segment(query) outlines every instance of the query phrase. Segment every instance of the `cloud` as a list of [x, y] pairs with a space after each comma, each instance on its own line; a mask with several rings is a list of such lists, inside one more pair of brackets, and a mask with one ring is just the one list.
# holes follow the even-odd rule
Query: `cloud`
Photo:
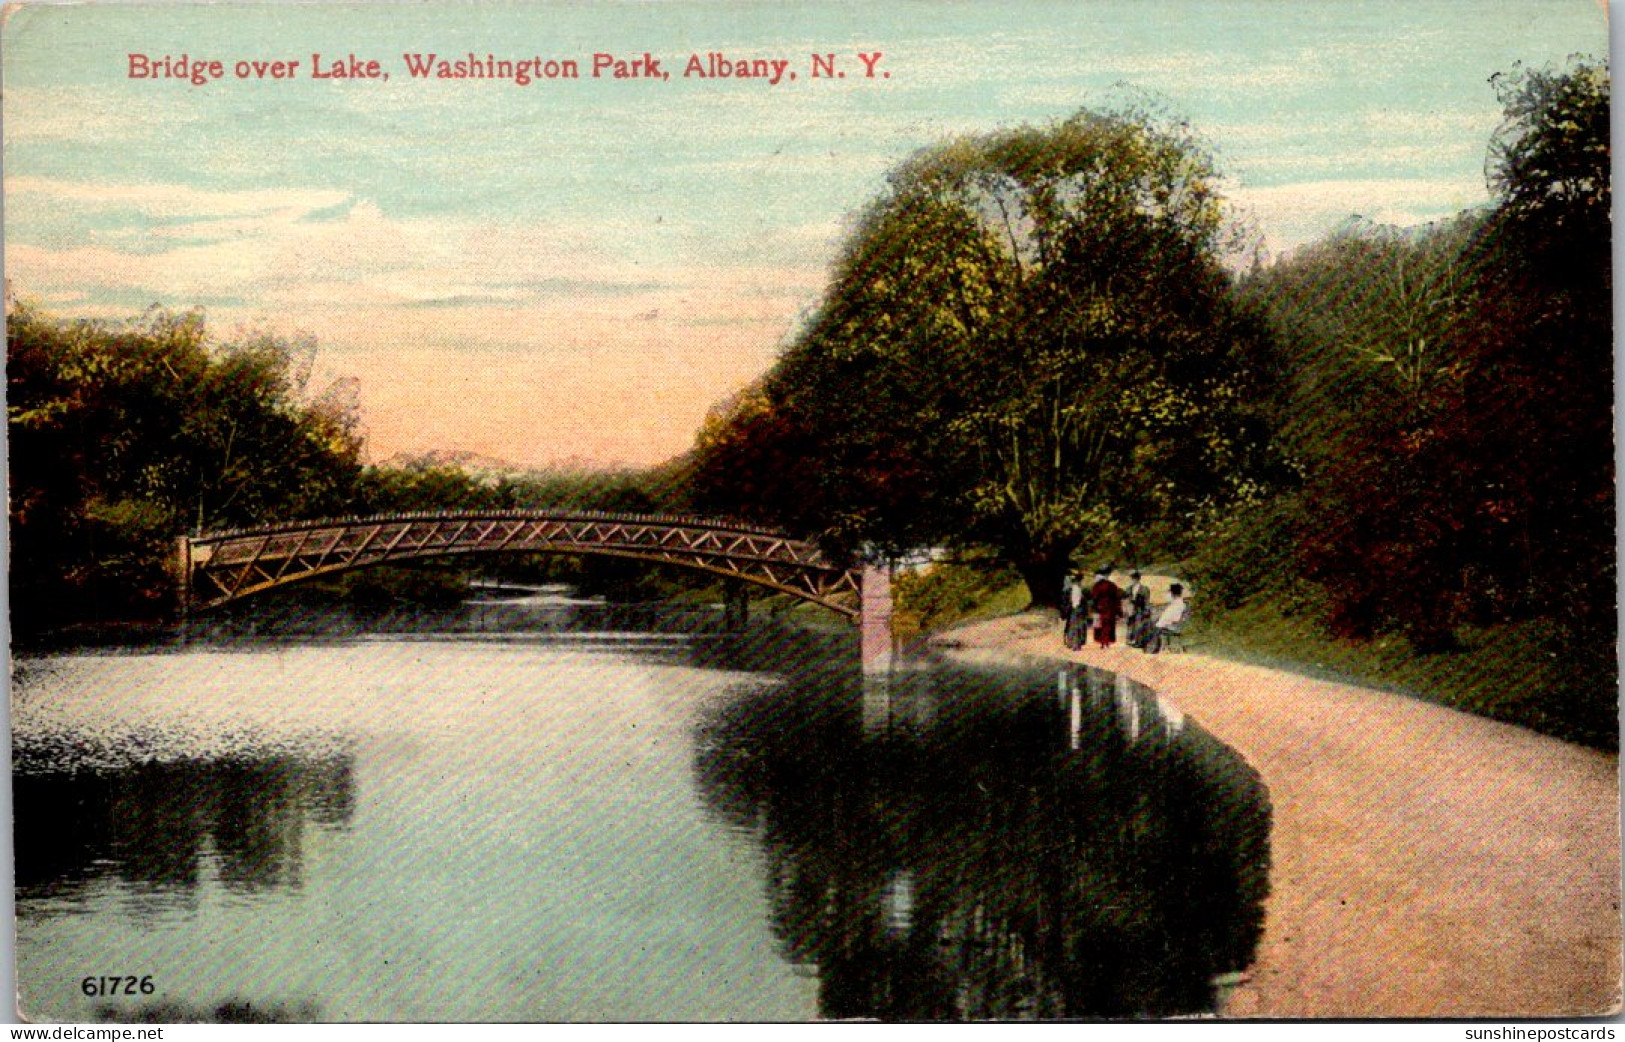
[[3, 137], [7, 149], [23, 143], [65, 142], [106, 147], [127, 142], [147, 142], [158, 127], [178, 140], [203, 120], [192, 100], [173, 92], [145, 96], [84, 86], [67, 86], [50, 89], [9, 86], [5, 88]]
[[333, 374], [358, 377], [374, 456], [454, 446], [531, 464], [571, 455], [646, 464], [682, 451], [709, 406], [768, 367], [778, 344], [824, 287], [823, 265], [808, 260], [832, 249], [832, 226], [819, 221], [765, 230], [743, 242], [719, 241], [701, 226], [581, 220], [548, 223], [392, 216], [370, 201], [323, 189], [287, 189], [264, 193], [203, 191], [175, 185], [88, 185], [20, 177], [7, 186], [30, 206], [73, 209], [87, 222], [117, 221], [101, 242], [44, 238], [6, 243], [6, 268], [18, 292], [85, 317], [127, 317], [111, 301], [206, 306], [215, 330], [244, 326], [314, 334]]
[[567, 346], [550, 340], [563, 329], [545, 325], [525, 329], [531, 341], [483, 351], [449, 350], [441, 338], [455, 335], [459, 321], [424, 341], [347, 352], [329, 357], [331, 371], [360, 373], [370, 452], [376, 458], [437, 447], [468, 449], [524, 464], [575, 456], [618, 462], [653, 463], [688, 449], [709, 405], [748, 382], [771, 363], [773, 341], [753, 329], [712, 331], [708, 336], [677, 341], [658, 330], [588, 321], [586, 329]]
[[1487, 103], [1469, 108], [1451, 111], [1447, 110], [1412, 111], [1393, 109], [1374, 109], [1361, 114], [1360, 122], [1371, 133], [1385, 137], [1420, 138], [1436, 138], [1442, 135], [1471, 137], [1480, 133], [1486, 138], [1500, 123], [1502, 113], [1493, 105]]
[[1376, 222], [1406, 226], [1447, 218], [1463, 210], [1483, 204], [1488, 199], [1482, 182], [1463, 180], [1377, 178], [1312, 181], [1270, 186], [1231, 185], [1229, 195], [1238, 206], [1253, 214], [1265, 230], [1265, 247], [1273, 253], [1280, 254], [1319, 238], [1351, 216], [1361, 216]]
[[32, 176], [6, 177], [5, 192], [11, 199], [39, 197], [37, 205], [53, 208], [67, 206], [86, 211], [132, 210], [150, 218], [191, 221], [239, 217], [306, 216], [319, 210], [340, 206], [351, 199], [344, 191], [317, 189], [289, 189], [262, 191], [218, 191], [173, 184], [152, 184], [82, 183]]
[[736, 244], [707, 234], [706, 228], [671, 222], [656, 227], [604, 220], [535, 222], [390, 216], [373, 203], [339, 191], [287, 189], [267, 192], [219, 192], [172, 185], [88, 185], [19, 176], [6, 183], [11, 199], [44, 211], [76, 209], [95, 232], [61, 246], [58, 239], [14, 237], [7, 247], [7, 266], [18, 281], [46, 289], [131, 290], [183, 298], [249, 298], [274, 306], [421, 304], [442, 300], [482, 300], [504, 306], [527, 300], [600, 297], [644, 298], [659, 293], [690, 292], [702, 281], [747, 290], [754, 295], [804, 289], [821, 265], [808, 265], [807, 255], [831, 248], [828, 229], [813, 224], [761, 231]]

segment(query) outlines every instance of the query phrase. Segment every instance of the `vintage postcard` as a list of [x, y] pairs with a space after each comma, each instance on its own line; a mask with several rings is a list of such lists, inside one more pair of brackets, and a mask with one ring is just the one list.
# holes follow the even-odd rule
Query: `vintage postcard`
[[606, 3], [9, 3], [3, 15], [4, 241], [16, 1016], [44, 1023], [1075, 1021], [1404, 1018], [1493, 1020], [1613, 1017], [1622, 995], [1608, 7], [1593, 0]]

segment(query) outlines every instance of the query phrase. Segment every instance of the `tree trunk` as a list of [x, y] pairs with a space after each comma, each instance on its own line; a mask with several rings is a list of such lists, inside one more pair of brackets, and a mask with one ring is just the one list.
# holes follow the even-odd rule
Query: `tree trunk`
[[1012, 555], [1016, 567], [1027, 586], [1030, 599], [1029, 608], [1058, 608], [1060, 604], [1063, 578], [1069, 566], [1071, 546], [1056, 545], [1031, 550], [1018, 556]]

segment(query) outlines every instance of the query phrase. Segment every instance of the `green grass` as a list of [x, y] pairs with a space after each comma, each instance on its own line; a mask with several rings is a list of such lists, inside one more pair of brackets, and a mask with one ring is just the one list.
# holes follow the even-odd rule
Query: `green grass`
[[[1193, 651], [1306, 676], [1398, 693], [1495, 719], [1600, 749], [1618, 750], [1618, 665], [1612, 642], [1579, 643], [1543, 621], [1457, 631], [1460, 650], [1430, 655], [1417, 654], [1403, 637], [1395, 635], [1362, 642], [1331, 639], [1306, 615], [1288, 615], [1264, 600], [1226, 611], [1197, 592], [1186, 644]], [[1029, 605], [1027, 589], [1016, 574], [989, 561], [939, 564], [924, 572], [900, 574], [895, 583], [894, 629], [905, 641], [920, 633], [936, 633], [967, 622], [1019, 613]], [[752, 597], [752, 616], [776, 617], [813, 629], [838, 628], [846, 624], [823, 608], [783, 596]], [[1180, 568], [1147, 568], [1157, 601], [1165, 597], [1165, 574], [1179, 574]], [[721, 599], [719, 588], [696, 593], [699, 598]]]
[[1028, 606], [1030, 599], [1024, 582], [1010, 569], [980, 561], [965, 563], [939, 563], [924, 571], [902, 573], [894, 582], [895, 612], [893, 626], [898, 635], [907, 638], [919, 633], [937, 632], [964, 621], [1013, 614]]
[[[1579, 641], [1544, 621], [1457, 630], [1458, 651], [1419, 655], [1401, 635], [1391, 635], [1364, 642], [1330, 638], [1306, 615], [1287, 615], [1266, 601], [1224, 611], [1197, 593], [1186, 645], [1194, 651], [1302, 675], [1397, 693], [1484, 716], [1599, 749], [1619, 749], [1618, 666], [1612, 640]], [[970, 621], [1016, 613], [1029, 603], [1025, 586], [1010, 572], [978, 566], [939, 565], [926, 575], [902, 577], [897, 585], [899, 631], [936, 632]]]
[[1418, 654], [1397, 634], [1366, 641], [1338, 640], [1323, 634], [1309, 618], [1286, 615], [1268, 605], [1251, 604], [1229, 611], [1197, 610], [1190, 641], [1193, 648], [1208, 654], [1323, 679], [1329, 679], [1402, 694], [1525, 727], [1569, 741], [1607, 750], [1618, 750], [1618, 668], [1612, 643], [1578, 644], [1548, 622], [1534, 621], [1484, 628], [1463, 627], [1457, 631], [1459, 650], [1434, 654]]

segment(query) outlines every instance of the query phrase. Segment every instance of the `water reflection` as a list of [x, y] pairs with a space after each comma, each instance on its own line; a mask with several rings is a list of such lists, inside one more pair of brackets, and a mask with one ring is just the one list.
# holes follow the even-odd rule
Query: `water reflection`
[[710, 811], [759, 842], [766, 857], [774, 930], [788, 959], [817, 969], [821, 1015], [909, 1020], [1171, 1016], [1212, 1010], [1215, 978], [1249, 965], [1258, 938], [1267, 883], [1268, 804], [1260, 780], [1240, 759], [1137, 684], [1083, 667], [1054, 674], [945, 667], [899, 673], [863, 687], [849, 671], [807, 670], [781, 684], [756, 686], [714, 706], [698, 726], [695, 770]]
[[222, 643], [267, 637], [338, 638], [386, 635], [572, 637], [610, 638], [616, 635], [679, 638], [724, 634], [728, 627], [719, 606], [674, 604], [668, 601], [614, 602], [569, 596], [566, 588], [549, 586], [522, 593], [506, 587], [485, 589], [474, 599], [447, 605], [404, 603], [377, 605], [331, 605], [312, 612], [297, 596], [252, 598], [187, 623], [186, 639]]
[[[1250, 961], [1263, 893], [1267, 819], [1259, 780], [1219, 744], [1136, 684], [1080, 669], [1042, 675], [986, 670], [906, 673], [863, 687], [849, 628], [810, 635], [763, 623], [736, 637], [708, 631], [679, 639], [682, 616], [544, 603], [500, 606], [519, 633], [428, 627], [389, 637], [312, 628], [315, 637], [228, 634], [147, 654], [79, 654], [23, 660], [13, 694], [20, 972], [31, 1013], [58, 1020], [799, 1020], [813, 1016], [921, 1019], [1167, 1015], [1209, 1008], [1209, 980]], [[160, 971], [162, 990], [147, 1000], [96, 1005], [73, 985], [109, 963]], [[450, 992], [411, 987], [424, 979], [459, 982]]]
[[346, 754], [304, 757], [289, 754], [262, 758], [134, 764], [114, 769], [47, 771], [14, 775], [16, 884], [19, 900], [72, 896], [92, 882], [114, 879], [151, 898], [161, 894], [184, 906], [210, 870], [225, 890], [250, 893], [271, 888], [300, 888], [304, 882], [304, 840], [310, 826], [341, 828], [349, 824], [355, 801], [352, 761]]

